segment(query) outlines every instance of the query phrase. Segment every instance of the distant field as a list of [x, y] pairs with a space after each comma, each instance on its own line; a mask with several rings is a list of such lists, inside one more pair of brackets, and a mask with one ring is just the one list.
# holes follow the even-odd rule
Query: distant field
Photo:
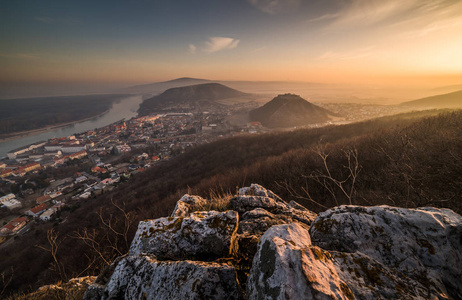
[[113, 101], [120, 99], [123, 95], [87, 95], [83, 96], [47, 97], [20, 99], [0, 100], [0, 138], [14, 135], [15, 133], [43, 128], [45, 127], [78, 121], [96, 116], [108, 110], [112, 105]]

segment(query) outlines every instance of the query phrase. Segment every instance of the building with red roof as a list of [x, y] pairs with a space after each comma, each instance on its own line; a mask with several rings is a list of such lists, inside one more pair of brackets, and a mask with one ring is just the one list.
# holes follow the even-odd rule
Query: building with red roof
[[37, 204], [41, 204], [46, 202], [50, 200], [51, 200], [51, 199], [50, 195], [46, 195], [42, 196], [36, 199]]
[[19, 217], [11, 221], [0, 229], [0, 233], [4, 235], [8, 235], [13, 234], [17, 232], [26, 225], [28, 221], [27, 217], [22, 216], [24, 217]]
[[42, 213], [47, 209], [47, 205], [44, 203], [41, 204], [36, 206], [27, 211], [26, 210], [26, 214], [31, 216], [36, 217], [40, 215]]

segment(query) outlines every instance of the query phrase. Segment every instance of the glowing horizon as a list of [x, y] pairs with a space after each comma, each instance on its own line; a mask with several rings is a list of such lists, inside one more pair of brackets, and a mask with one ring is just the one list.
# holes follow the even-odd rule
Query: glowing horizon
[[3, 3], [0, 12], [1, 33], [0, 38], [0, 83], [65, 83], [82, 82], [131, 84], [164, 81], [180, 77], [191, 77], [218, 80], [289, 81], [328, 83], [434, 86], [462, 84], [462, 41], [459, 36], [462, 31], [462, 2], [447, 0], [395, 0], [383, 1], [373, 0], [323, 1], [281, 0], [197, 1], [193, 3], [189, 1], [139, 1], [132, 3], [121, 1], [75, 1], [71, 3], [49, 0], [32, 3], [22, 0]]

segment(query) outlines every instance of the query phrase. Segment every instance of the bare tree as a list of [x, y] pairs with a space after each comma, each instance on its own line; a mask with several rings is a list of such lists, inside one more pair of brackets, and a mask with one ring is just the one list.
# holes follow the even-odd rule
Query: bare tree
[[340, 191], [346, 198], [349, 205], [353, 204], [353, 198], [356, 191], [355, 187], [357, 182], [358, 176], [361, 170], [361, 167], [358, 160], [358, 152], [356, 148], [343, 150], [344, 155], [347, 160], [347, 164], [342, 166], [347, 172], [346, 177], [342, 178], [335, 178], [331, 171], [330, 167], [328, 165], [328, 161], [329, 153], [326, 153], [324, 149], [316, 148], [316, 154], [322, 159], [323, 170], [316, 170], [306, 177], [317, 182], [327, 190], [334, 200], [337, 206], [339, 202], [337, 198], [337, 192]]
[[[329, 165], [328, 160], [330, 154], [326, 152], [324, 148], [318, 147], [312, 151], [321, 159], [322, 168], [312, 171], [310, 174], [306, 175], [306, 173], [301, 175], [305, 180], [304, 186], [297, 186], [297, 189], [292, 186], [287, 180], [281, 183], [275, 183], [288, 191], [290, 195], [298, 199], [309, 201], [325, 209], [329, 208], [313, 198], [310, 191], [309, 182], [313, 181], [317, 183], [328, 192], [337, 206], [341, 204], [338, 198], [339, 194], [344, 196], [350, 205], [354, 203], [354, 199], [356, 192], [356, 186], [359, 174], [362, 168], [359, 162], [357, 149], [344, 149], [343, 153], [347, 163], [341, 166], [346, 170], [346, 175], [340, 178], [335, 176], [332, 169]], [[301, 190], [300, 192], [296, 190]]]
[[112, 206], [118, 211], [121, 216], [117, 216], [111, 213], [109, 216], [105, 216], [101, 208], [98, 214], [98, 216], [102, 225], [102, 230], [89, 230], [85, 228], [79, 231], [75, 231], [72, 237], [81, 241], [91, 250], [85, 255], [89, 263], [85, 269], [79, 274], [80, 275], [91, 269], [101, 269], [111, 264], [116, 257], [126, 254], [129, 248], [129, 231], [135, 219], [134, 213], [125, 211], [124, 205], [120, 205], [116, 203], [111, 199]]
[[37, 245], [35, 246], [50, 253], [53, 259], [53, 263], [51, 265], [50, 269], [57, 272], [60, 276], [62, 281], [65, 281], [67, 278], [64, 267], [60, 262], [57, 255], [59, 248], [61, 244], [64, 239], [59, 239], [57, 234], [54, 229], [49, 229], [47, 232], [47, 238], [49, 247], [45, 247], [41, 245]]
[[1, 298], [4, 294], [7, 288], [11, 282], [13, 278], [14, 272], [14, 268], [12, 267], [9, 269], [11, 270], [9, 275], [7, 275], [6, 271], [1, 272], [0, 275], [1, 284], [0, 297]]
[[319, 206], [324, 209], [328, 209], [328, 207], [322, 204], [318, 201], [314, 200], [309, 191], [308, 182], [305, 182], [305, 186], [300, 187], [302, 192], [301, 193], [296, 190], [287, 180], [284, 180], [284, 182], [275, 182], [275, 184], [283, 189], [284, 189], [293, 197], [299, 200], [306, 200], [313, 203], [318, 206]]

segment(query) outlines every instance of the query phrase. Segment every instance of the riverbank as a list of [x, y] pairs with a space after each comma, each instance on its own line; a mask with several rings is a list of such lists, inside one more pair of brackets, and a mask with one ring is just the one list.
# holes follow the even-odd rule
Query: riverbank
[[89, 117], [70, 122], [51, 125], [44, 127], [32, 130], [17, 132], [9, 134], [1, 135], [0, 136], [0, 143], [14, 140], [26, 137], [43, 133], [64, 127], [83, 122], [98, 118], [103, 116], [108, 113], [111, 109], [110, 108], [105, 111], [99, 114]]
[[142, 99], [142, 95], [132, 95], [114, 102], [112, 108], [108, 111], [103, 112], [97, 115], [76, 121], [59, 124], [56, 124], [20, 133], [18, 132], [13, 135], [8, 136], [3, 136], [3, 138], [0, 142], [0, 158], [6, 156], [9, 151], [35, 143], [42, 141], [46, 141], [52, 138], [57, 138], [64, 137], [84, 132], [105, 126], [124, 119], [128, 120], [137, 116], [137, 112]]

